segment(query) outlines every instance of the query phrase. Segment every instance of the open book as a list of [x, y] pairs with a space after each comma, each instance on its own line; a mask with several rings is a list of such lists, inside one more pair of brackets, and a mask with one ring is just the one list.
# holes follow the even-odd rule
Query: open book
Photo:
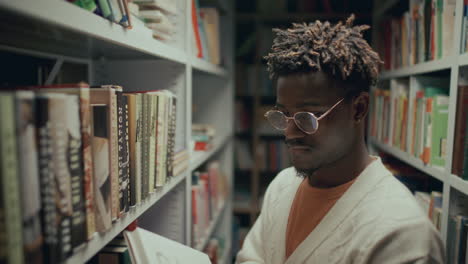
[[210, 264], [210, 261], [207, 255], [201, 252], [151, 232], [137, 227], [134, 231], [124, 231], [124, 236], [127, 243], [132, 261], [132, 263], [139, 264], [145, 264], [149, 263], [156, 264], [180, 264], [187, 263]]

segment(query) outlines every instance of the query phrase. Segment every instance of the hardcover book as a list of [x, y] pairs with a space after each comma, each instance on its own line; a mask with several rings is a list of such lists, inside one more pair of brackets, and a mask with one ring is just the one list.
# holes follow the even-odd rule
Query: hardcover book
[[42, 263], [42, 241], [43, 241], [40, 217], [41, 205], [41, 200], [39, 182], [38, 147], [36, 138], [35, 117], [35, 97], [33, 92], [27, 91], [18, 91], [16, 95], [15, 105], [17, 145], [18, 151], [19, 173], [20, 187], [21, 193], [23, 228], [24, 257], [25, 263]]

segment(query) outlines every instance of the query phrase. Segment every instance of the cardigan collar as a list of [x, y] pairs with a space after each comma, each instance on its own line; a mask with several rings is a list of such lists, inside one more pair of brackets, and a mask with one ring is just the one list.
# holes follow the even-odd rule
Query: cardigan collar
[[[334, 232], [337, 227], [347, 218], [352, 211], [367, 194], [372, 191], [377, 184], [386, 176], [391, 175], [382, 163], [380, 157], [374, 157], [375, 159], [360, 174], [355, 181], [324, 217], [320, 223], [316, 227], [296, 249], [286, 261], [282, 262], [286, 264], [302, 263], [328, 238], [330, 233]], [[288, 217], [295, 194], [299, 185], [297, 181], [294, 181], [291, 194], [288, 198], [284, 200], [284, 211], [289, 213], [283, 214], [277, 222], [279, 230], [281, 235], [278, 252], [284, 261], [285, 255], [285, 241]], [[386, 171], [389, 173], [384, 173]]]

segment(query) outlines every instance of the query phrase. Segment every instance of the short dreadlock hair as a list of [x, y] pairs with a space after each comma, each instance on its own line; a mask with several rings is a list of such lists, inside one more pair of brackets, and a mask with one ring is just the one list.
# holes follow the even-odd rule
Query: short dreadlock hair
[[271, 51], [265, 58], [267, 62], [268, 70], [271, 78], [276, 81], [279, 76], [285, 76], [298, 73], [305, 73], [321, 71], [328, 73], [351, 84], [352, 88], [347, 87], [345, 92], [347, 97], [357, 95], [362, 91], [366, 91], [370, 86], [375, 84], [377, 80], [379, 72], [379, 65], [383, 63], [380, 59], [378, 54], [372, 49], [364, 38], [362, 32], [370, 28], [368, 25], [352, 26], [355, 18], [352, 14], [344, 23], [341, 21], [334, 25], [327, 21], [326, 22], [316, 21], [312, 23], [293, 23], [291, 28], [284, 30], [276, 28], [272, 30], [277, 33], [276, 34]]

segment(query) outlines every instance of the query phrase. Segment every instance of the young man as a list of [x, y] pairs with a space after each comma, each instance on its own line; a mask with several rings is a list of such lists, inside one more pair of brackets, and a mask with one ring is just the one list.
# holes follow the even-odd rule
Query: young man
[[332, 25], [328, 22], [321, 23], [297, 24], [286, 30], [274, 29], [277, 34], [270, 54], [266, 57], [270, 74], [277, 86], [277, 102], [275, 108], [264, 115], [276, 129], [283, 130], [293, 166], [280, 172], [267, 189], [261, 214], [247, 236], [242, 249], [237, 256], [237, 263], [309, 263], [320, 264], [343, 263], [444, 263], [444, 247], [438, 232], [410, 193], [383, 165], [380, 158], [368, 155], [364, 138], [365, 120], [369, 107], [369, 87], [377, 81], [380, 58], [362, 37], [362, 32], [369, 26], [353, 26], [354, 15], [345, 22]]

